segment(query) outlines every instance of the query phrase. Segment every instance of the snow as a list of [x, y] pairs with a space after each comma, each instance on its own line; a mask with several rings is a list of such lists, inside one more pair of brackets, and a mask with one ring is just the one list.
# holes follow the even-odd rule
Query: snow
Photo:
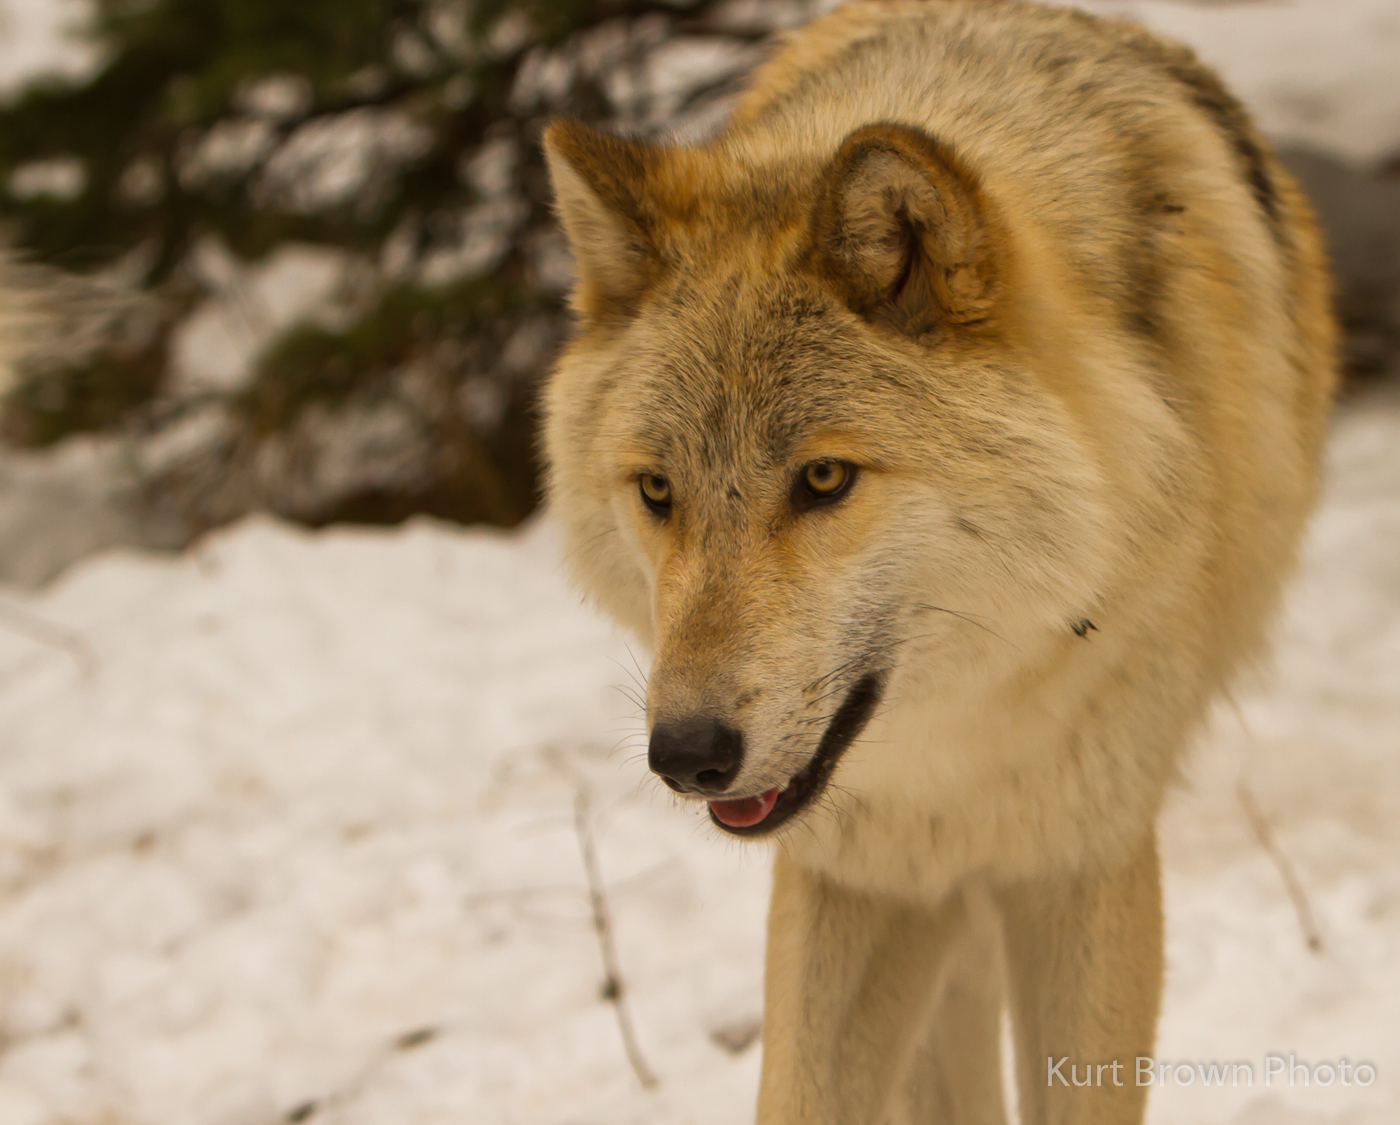
[[[1169, 986], [1157, 1053], [1162, 1059], [1251, 1061], [1262, 1084], [1264, 1054], [1295, 1054], [1300, 1061], [1369, 1061], [1380, 1075], [1369, 1089], [1283, 1087], [1245, 1111], [1259, 1089], [1170, 1090], [1156, 1104], [1154, 1122], [1394, 1122], [1400, 1105], [1400, 1044], [1393, 1031], [1400, 1010], [1400, 593], [1400, 397], [1393, 388], [1366, 408], [1352, 403], [1334, 426], [1326, 500], [1313, 524], [1302, 571], [1293, 585], [1280, 632], [1275, 674], [1238, 695], [1238, 710], [1222, 707], [1191, 779], [1165, 821]], [[1324, 952], [1309, 953], [1283, 886], [1244, 815], [1235, 788], [1243, 776], [1282, 849], [1294, 864], [1318, 919]]]
[[82, 41], [80, 31], [92, 12], [92, 0], [0, 0], [0, 96], [13, 96], [23, 84], [36, 78], [58, 77], [79, 79], [93, 72], [100, 65], [101, 53]]
[[[41, 595], [5, 591], [0, 608], [0, 1120], [9, 1125], [268, 1125], [297, 1112], [340, 1125], [461, 1123], [709, 1125], [750, 1119], [761, 1051], [719, 1045], [759, 1017], [765, 851], [718, 838], [694, 813], [676, 808], [645, 774], [632, 649], [563, 584], [547, 521], [515, 536], [419, 522], [400, 530], [302, 531], [257, 517], [216, 535], [178, 559], [113, 552], [85, 561]], [[1167, 1088], [1153, 1097], [1153, 1125], [1393, 1122], [1400, 1107], [1400, 1007], [1400, 395], [1339, 413], [1327, 494], [1282, 626], [1277, 673], [1239, 694], [1239, 715], [1224, 707], [1165, 823], [1169, 971], [1158, 1058], [1175, 1062], [1250, 1061], [1255, 1087]], [[577, 787], [585, 789], [641, 1046], [661, 1083], [645, 1093], [628, 1068], [603, 981], [574, 816]], [[1305, 890], [1324, 941], [1309, 953], [1278, 871], [1253, 834], [1235, 793], [1241, 772]], [[1373, 1086], [1263, 1087], [1266, 1053], [1375, 1065]]]
[[[518, 539], [420, 524], [394, 534], [347, 530], [316, 536], [254, 519], [175, 561], [113, 554], [83, 564], [38, 599], [11, 594], [4, 603], [81, 633], [93, 655], [26, 640], [9, 616], [0, 639], [0, 865], [0, 1122], [247, 1123], [270, 1121], [311, 1100], [344, 1122], [468, 1120], [488, 1106], [504, 1121], [612, 1120], [682, 1119], [693, 1099], [721, 1118], [741, 1114], [754, 1078], [754, 1052], [736, 1062], [708, 1041], [706, 1027], [756, 1015], [765, 867], [654, 801], [635, 762], [609, 754], [621, 733], [641, 731], [634, 708], [613, 686], [632, 662], [625, 645], [562, 586], [543, 526]], [[583, 885], [570, 770], [595, 785], [596, 831], [647, 1049], [675, 1075], [651, 1102], [635, 1101], [609, 1008], [598, 1001], [602, 975]], [[399, 1036], [426, 1027], [438, 1037], [407, 1052], [389, 1047]]]
[[1253, 114], [1262, 131], [1283, 142], [1308, 146], [1364, 163], [1395, 153], [1400, 146], [1400, 83], [1395, 80], [1400, 54], [1400, 7], [1395, 0], [1173, 0], [1085, 0], [1075, 5], [1100, 14], [1125, 16], [1192, 46], [1204, 61], [1216, 68]]
[[353, 262], [351, 254], [336, 248], [308, 243], [284, 242], [258, 263], [243, 264], [217, 238], [207, 237], [196, 244], [190, 266], [211, 293], [172, 333], [168, 392], [182, 398], [243, 390], [251, 379], [258, 356], [292, 326], [305, 323], [336, 329], [344, 319], [345, 285]]

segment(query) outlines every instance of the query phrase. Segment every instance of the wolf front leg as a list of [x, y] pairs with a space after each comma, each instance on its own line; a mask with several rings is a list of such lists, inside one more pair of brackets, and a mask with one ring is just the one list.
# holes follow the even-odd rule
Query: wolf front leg
[[966, 907], [960, 894], [936, 910], [921, 910], [895, 900], [854, 892], [789, 861], [780, 850], [775, 865], [765, 972], [764, 1053], [757, 1117], [758, 1125], [873, 1125], [886, 1120], [895, 1088], [917, 1046], [937, 989], [939, 973], [953, 940], [965, 923]]
[[956, 938], [944, 964], [929, 1022], [901, 1080], [897, 1083], [888, 1125], [1007, 1125], [1003, 1094], [1000, 1043], [1004, 976], [996, 919], [989, 910], [972, 909], [985, 902], [980, 894], [969, 902], [969, 923]]
[[1008, 983], [1016, 1045], [1020, 1114], [1023, 1125], [1139, 1125], [1146, 1110], [1147, 1088], [1136, 1085], [1135, 1058], [1152, 1054], [1163, 974], [1160, 871], [1155, 839], [1150, 836], [1128, 863], [1115, 869], [1017, 885], [1001, 891]]

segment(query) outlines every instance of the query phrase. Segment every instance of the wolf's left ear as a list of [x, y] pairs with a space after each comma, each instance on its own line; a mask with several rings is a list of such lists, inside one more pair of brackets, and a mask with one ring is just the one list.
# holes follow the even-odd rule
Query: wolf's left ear
[[941, 322], [972, 323], [988, 318], [997, 295], [999, 246], [975, 181], [949, 149], [916, 130], [894, 124], [863, 127], [848, 136], [825, 171], [812, 224], [813, 264], [857, 313], [917, 337]]
[[583, 316], [596, 317], [630, 312], [650, 283], [656, 263], [645, 205], [645, 184], [655, 151], [645, 144], [605, 134], [574, 121], [556, 120], [544, 131], [543, 146], [554, 189], [556, 209], [573, 252], [579, 273], [571, 303]]

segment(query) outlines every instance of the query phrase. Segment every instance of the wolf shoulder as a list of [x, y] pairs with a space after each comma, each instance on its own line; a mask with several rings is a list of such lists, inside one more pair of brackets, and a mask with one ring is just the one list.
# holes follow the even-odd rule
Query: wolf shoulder
[[937, 138], [972, 168], [1029, 259], [1047, 263], [1070, 303], [1102, 311], [1111, 329], [1145, 357], [1140, 369], [1164, 368], [1165, 392], [1187, 411], [1219, 388], [1219, 358], [1188, 354], [1202, 321], [1220, 322], [1220, 308], [1229, 307], [1239, 330], [1271, 339], [1273, 355], [1252, 355], [1232, 366], [1276, 385], [1264, 397], [1278, 399], [1307, 462], [1316, 462], [1336, 373], [1336, 334], [1325, 250], [1309, 202], [1223, 81], [1187, 47], [1124, 20], [1097, 17], [1074, 9], [994, 0], [859, 0], [841, 7], [797, 33], [756, 73], [729, 126], [731, 143], [781, 161], [832, 151], [853, 129], [879, 121], [909, 125]]

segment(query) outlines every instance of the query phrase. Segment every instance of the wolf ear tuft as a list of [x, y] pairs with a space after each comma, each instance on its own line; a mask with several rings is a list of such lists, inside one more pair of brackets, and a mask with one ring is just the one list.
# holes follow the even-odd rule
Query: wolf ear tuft
[[654, 159], [654, 150], [647, 145], [606, 134], [571, 120], [556, 120], [544, 131], [543, 146], [555, 194], [555, 206], [576, 261], [578, 276], [571, 303], [580, 314], [593, 318], [630, 313], [651, 281], [656, 262], [644, 203], [646, 178]]
[[999, 247], [976, 181], [949, 149], [917, 130], [897, 125], [873, 125], [850, 133], [825, 171], [813, 220], [813, 262], [819, 274], [834, 286], [855, 312], [912, 336], [920, 336], [939, 323], [970, 324], [988, 319], [997, 296]]

